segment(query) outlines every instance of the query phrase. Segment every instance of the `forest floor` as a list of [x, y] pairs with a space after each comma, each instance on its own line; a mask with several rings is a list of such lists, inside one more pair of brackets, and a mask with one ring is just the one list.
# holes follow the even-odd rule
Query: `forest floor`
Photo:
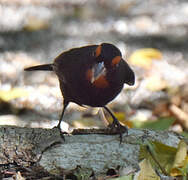
[[[98, 44], [102, 42], [109, 42], [114, 44], [119, 47], [122, 52], [124, 59], [128, 62], [135, 72], [136, 76], [136, 83], [134, 87], [125, 86], [121, 93], [109, 106], [121, 122], [129, 127], [161, 129], [161, 130], [168, 129], [187, 135], [188, 125], [188, 23], [188, 2], [185, 0], [180, 1], [176, 0], [167, 1], [165, 0], [150, 0], [146, 1], [136, 0], [130, 0], [126, 1], [122, 0], [95, 0], [91, 1], [87, 0], [50, 0], [46, 1], [38, 0], [0, 0], [0, 95], [0, 125], [13, 125], [22, 127], [43, 128], [52, 128], [58, 123], [58, 119], [62, 108], [62, 100], [57, 78], [52, 72], [41, 72], [27, 73], [23, 71], [26, 66], [52, 62], [55, 57], [63, 51], [76, 47], [92, 44]], [[71, 104], [67, 110], [64, 119], [68, 123], [73, 127], [104, 127], [106, 123], [111, 121], [108, 117], [104, 118], [103, 113], [97, 109], [80, 107], [75, 104]]]

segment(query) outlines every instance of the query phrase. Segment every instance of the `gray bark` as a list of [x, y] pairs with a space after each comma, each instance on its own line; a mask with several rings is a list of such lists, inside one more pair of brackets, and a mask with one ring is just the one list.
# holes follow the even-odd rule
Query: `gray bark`
[[94, 130], [95, 133], [99, 132], [100, 134], [88, 134], [91, 130], [87, 130], [87, 134], [84, 134], [86, 132], [81, 130], [72, 133], [75, 134], [80, 133], [80, 135], [65, 135], [65, 141], [61, 138], [58, 129], [36, 129], [12, 127], [8, 126], [6, 127], [0, 127], [0, 164], [5, 165], [5, 164], [14, 163], [25, 167], [30, 166], [35, 163], [49, 172], [53, 174], [58, 174], [74, 172], [79, 167], [88, 171], [88, 173], [94, 172], [94, 174], [101, 174], [110, 169], [117, 169], [118, 166], [121, 169], [130, 168], [137, 169], [138, 165], [138, 157], [140, 144], [144, 143], [148, 140], [156, 140], [171, 146], [176, 147], [182, 137], [172, 132], [164, 131], [158, 131], [130, 129], [129, 128], [128, 135], [124, 134], [122, 143], [119, 142], [119, 135], [104, 135], [102, 130]]

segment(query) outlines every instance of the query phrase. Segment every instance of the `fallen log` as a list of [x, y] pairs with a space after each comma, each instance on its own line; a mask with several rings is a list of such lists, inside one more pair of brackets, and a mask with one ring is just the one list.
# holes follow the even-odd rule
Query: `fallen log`
[[143, 144], [148, 140], [156, 140], [170, 146], [177, 147], [178, 143], [183, 137], [175, 133], [167, 131], [157, 131], [147, 130], [129, 129], [128, 134], [123, 134], [123, 139], [121, 145], [119, 139], [119, 135], [109, 135], [109, 131], [105, 129], [76, 129], [70, 135], [64, 134], [65, 142], [61, 137], [58, 130], [56, 128], [52, 129], [37, 129], [6, 126], [0, 128], [0, 164], [5, 165], [13, 163], [20, 166], [29, 167], [34, 165], [43, 169], [50, 174], [58, 175], [73, 174], [77, 172], [78, 168], [86, 171], [91, 174], [100, 175], [112, 169], [117, 170], [121, 170], [130, 167], [135, 170], [138, 169], [138, 157], [140, 145], [142, 142]]

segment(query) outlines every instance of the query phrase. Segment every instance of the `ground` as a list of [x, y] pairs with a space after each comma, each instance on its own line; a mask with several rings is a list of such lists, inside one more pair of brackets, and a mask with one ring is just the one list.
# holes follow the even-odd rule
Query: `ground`
[[[142, 1], [136, 0], [128, 0], [130, 1], [119, 0], [115, 1], [111, 0], [106, 1], [102, 0], [66, 1], [50, 0], [45, 2], [41, 0], [1, 0], [0, 3], [0, 62], [0, 125], [14, 125], [24, 127], [32, 127], [53, 128], [57, 123], [62, 107], [62, 99], [56, 76], [50, 72], [45, 72], [27, 73], [23, 71], [24, 67], [42, 63], [50, 63], [61, 52], [68, 49], [89, 44], [98, 44], [102, 42], [109, 42], [113, 43], [121, 49], [123, 56], [128, 62], [135, 72], [136, 76], [136, 83], [134, 87], [130, 87], [126, 86], [119, 96], [109, 105], [113, 110], [120, 121], [130, 127], [156, 127], [156, 129], [169, 129], [177, 132], [186, 134], [188, 127], [188, 84], [187, 80], [188, 76], [188, 27], [188, 5], [187, 1], [170, 0], [172, 1], [159, 0]], [[74, 127], [104, 127], [108, 120], [104, 118], [102, 113], [95, 109], [80, 107], [72, 103], [65, 115], [64, 120]], [[142, 48], [153, 48], [148, 50]]]

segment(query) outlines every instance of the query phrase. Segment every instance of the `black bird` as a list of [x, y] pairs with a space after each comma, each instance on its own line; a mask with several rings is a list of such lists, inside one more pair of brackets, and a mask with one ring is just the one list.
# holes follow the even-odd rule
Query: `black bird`
[[61, 130], [60, 126], [65, 110], [70, 102], [73, 102], [81, 106], [86, 105], [93, 107], [102, 107], [111, 115], [113, 119], [113, 123], [111, 124], [111, 128], [118, 128], [120, 136], [120, 142], [122, 138], [122, 133], [121, 129], [124, 128], [124, 132], [126, 132], [127, 128], [121, 125], [111, 111], [107, 108], [106, 104], [113, 100], [120, 92], [122, 90], [124, 83], [130, 85], [134, 85], [135, 79], [134, 73], [127, 63], [123, 60], [122, 55], [120, 51], [117, 47], [112, 44], [107, 43], [103, 43], [99, 45], [92, 45], [71, 49], [62, 53], [58, 56], [57, 56], [52, 64], [47, 64], [29, 67], [24, 69], [26, 71], [44, 70], [45, 71], [54, 71], [58, 77], [61, 91], [64, 98], [63, 102], [64, 106], [57, 127]]

